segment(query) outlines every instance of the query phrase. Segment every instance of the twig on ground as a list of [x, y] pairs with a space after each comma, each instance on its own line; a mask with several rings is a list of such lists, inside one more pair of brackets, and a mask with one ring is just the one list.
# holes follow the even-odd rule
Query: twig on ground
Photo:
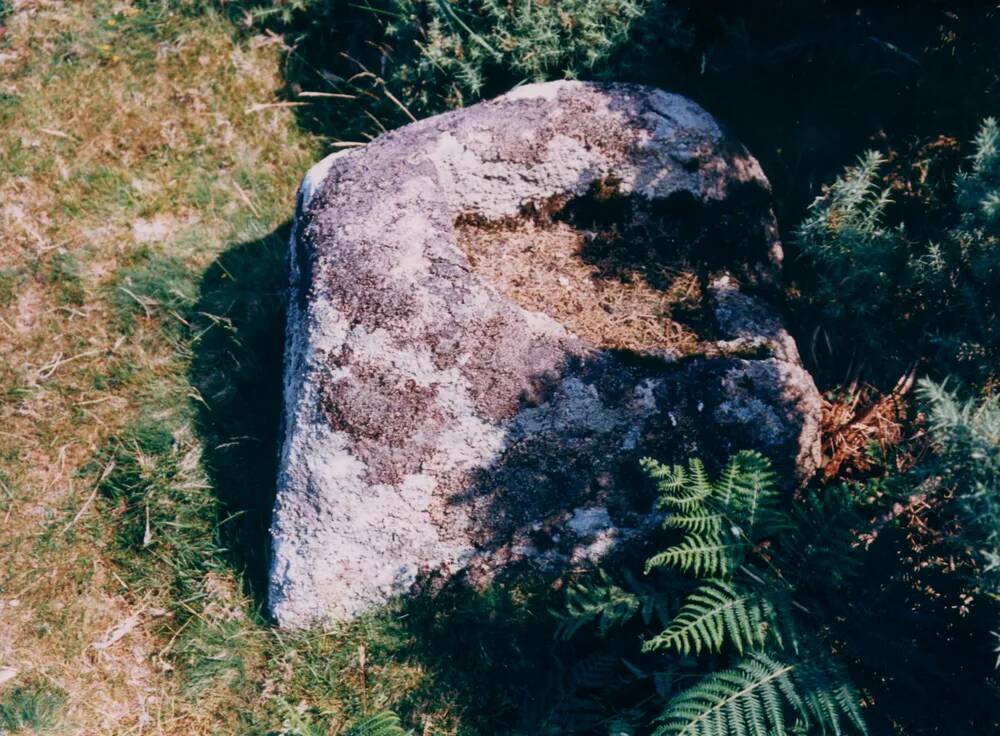
[[105, 466], [91, 493], [72, 520], [64, 527], [63, 532], [65, 534], [76, 524], [86, 511], [94, 500], [103, 482], [109, 477], [110, 473], [114, 470], [115, 464], [112, 459]]
[[281, 102], [265, 103], [256, 103], [245, 110], [246, 114], [251, 114], [268, 109], [279, 108], [287, 108], [310, 105], [311, 103], [306, 102], [282, 101]]

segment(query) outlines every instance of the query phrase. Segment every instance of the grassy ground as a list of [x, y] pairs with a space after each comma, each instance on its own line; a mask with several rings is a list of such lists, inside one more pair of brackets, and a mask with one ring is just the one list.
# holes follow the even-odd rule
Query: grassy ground
[[268, 483], [280, 348], [284, 250], [294, 189], [303, 170], [323, 153], [322, 141], [297, 129], [291, 109], [274, 103], [282, 49], [276, 36], [247, 34], [212, 12], [194, 18], [172, 13], [162, 3], [13, 1], [0, 44], [0, 600], [0, 731], [63, 734], [336, 733], [351, 719], [392, 704], [428, 734], [458, 730], [453, 704], [407, 650], [414, 638], [392, 611], [345, 629], [286, 637], [268, 629], [258, 612]]

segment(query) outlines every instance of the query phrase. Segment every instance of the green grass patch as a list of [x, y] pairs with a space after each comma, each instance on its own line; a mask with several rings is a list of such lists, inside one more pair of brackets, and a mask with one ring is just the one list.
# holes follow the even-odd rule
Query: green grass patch
[[165, 323], [174, 327], [184, 324], [186, 314], [195, 301], [194, 277], [188, 267], [178, 258], [143, 247], [126, 258], [123, 265], [117, 270], [111, 283], [110, 301], [115, 312], [120, 328], [127, 332], [131, 329], [136, 318], [143, 316], [147, 318], [168, 318]]
[[39, 681], [11, 687], [0, 693], [0, 732], [45, 734], [51, 732], [57, 724], [59, 715], [65, 703], [65, 695], [61, 690], [50, 684]]
[[19, 269], [13, 268], [0, 269], [0, 307], [7, 307], [14, 301], [17, 295], [19, 286], [22, 282], [23, 278], [22, 274]]
[[54, 288], [58, 301], [65, 305], [80, 306], [84, 304], [86, 296], [79, 257], [73, 252], [61, 249], [54, 253], [49, 261], [45, 281]]
[[198, 447], [175, 415], [150, 411], [109, 442], [90, 469], [89, 476], [96, 472], [100, 478], [98, 487], [114, 520], [113, 555], [120, 565], [125, 579], [143, 587], [161, 587], [185, 595], [196, 586], [218, 554], [214, 530], [218, 507], [199, 472]]

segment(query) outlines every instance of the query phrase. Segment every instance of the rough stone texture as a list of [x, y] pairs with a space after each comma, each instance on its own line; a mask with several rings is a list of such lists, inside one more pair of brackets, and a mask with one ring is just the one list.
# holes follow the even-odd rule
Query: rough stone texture
[[[291, 285], [285, 361], [285, 416], [273, 531], [270, 608], [279, 625], [293, 627], [353, 616], [432, 575], [465, 572], [475, 583], [524, 564], [550, 570], [598, 558], [651, 523], [653, 495], [635, 469], [643, 454], [677, 461], [694, 454], [717, 459], [744, 447], [757, 447], [804, 478], [818, 463], [819, 396], [767, 295], [777, 281], [781, 252], [767, 198], [768, 185], [756, 161], [726, 137], [708, 113], [682, 97], [643, 87], [562, 82], [522, 87], [496, 100], [406, 126], [356, 150], [327, 158], [308, 173], [300, 190], [291, 250]], [[609, 183], [637, 218], [658, 203], [683, 203], [733, 227], [700, 262], [717, 337], [699, 355], [602, 349], [574, 335], [549, 315], [528, 311], [507, 299], [475, 272], [456, 243], [455, 220], [499, 223], [587, 206], [589, 193]]]

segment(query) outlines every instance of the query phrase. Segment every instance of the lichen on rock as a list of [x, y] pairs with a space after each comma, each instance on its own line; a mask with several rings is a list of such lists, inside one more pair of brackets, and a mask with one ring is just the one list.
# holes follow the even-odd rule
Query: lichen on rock
[[707, 113], [683, 97], [639, 86], [563, 82], [525, 86], [495, 100], [416, 123], [316, 165], [300, 189], [290, 260], [291, 281], [286, 345], [283, 441], [274, 518], [270, 608], [279, 625], [295, 627], [356, 615], [429, 578], [462, 572], [476, 584], [527, 566], [549, 572], [598, 558], [649, 527], [653, 495], [636, 479], [638, 458], [723, 457], [736, 448], [757, 447], [803, 479], [818, 463], [819, 397], [772, 302], [780, 282], [781, 249], [769, 203], [768, 184], [755, 160], [727, 136]]

